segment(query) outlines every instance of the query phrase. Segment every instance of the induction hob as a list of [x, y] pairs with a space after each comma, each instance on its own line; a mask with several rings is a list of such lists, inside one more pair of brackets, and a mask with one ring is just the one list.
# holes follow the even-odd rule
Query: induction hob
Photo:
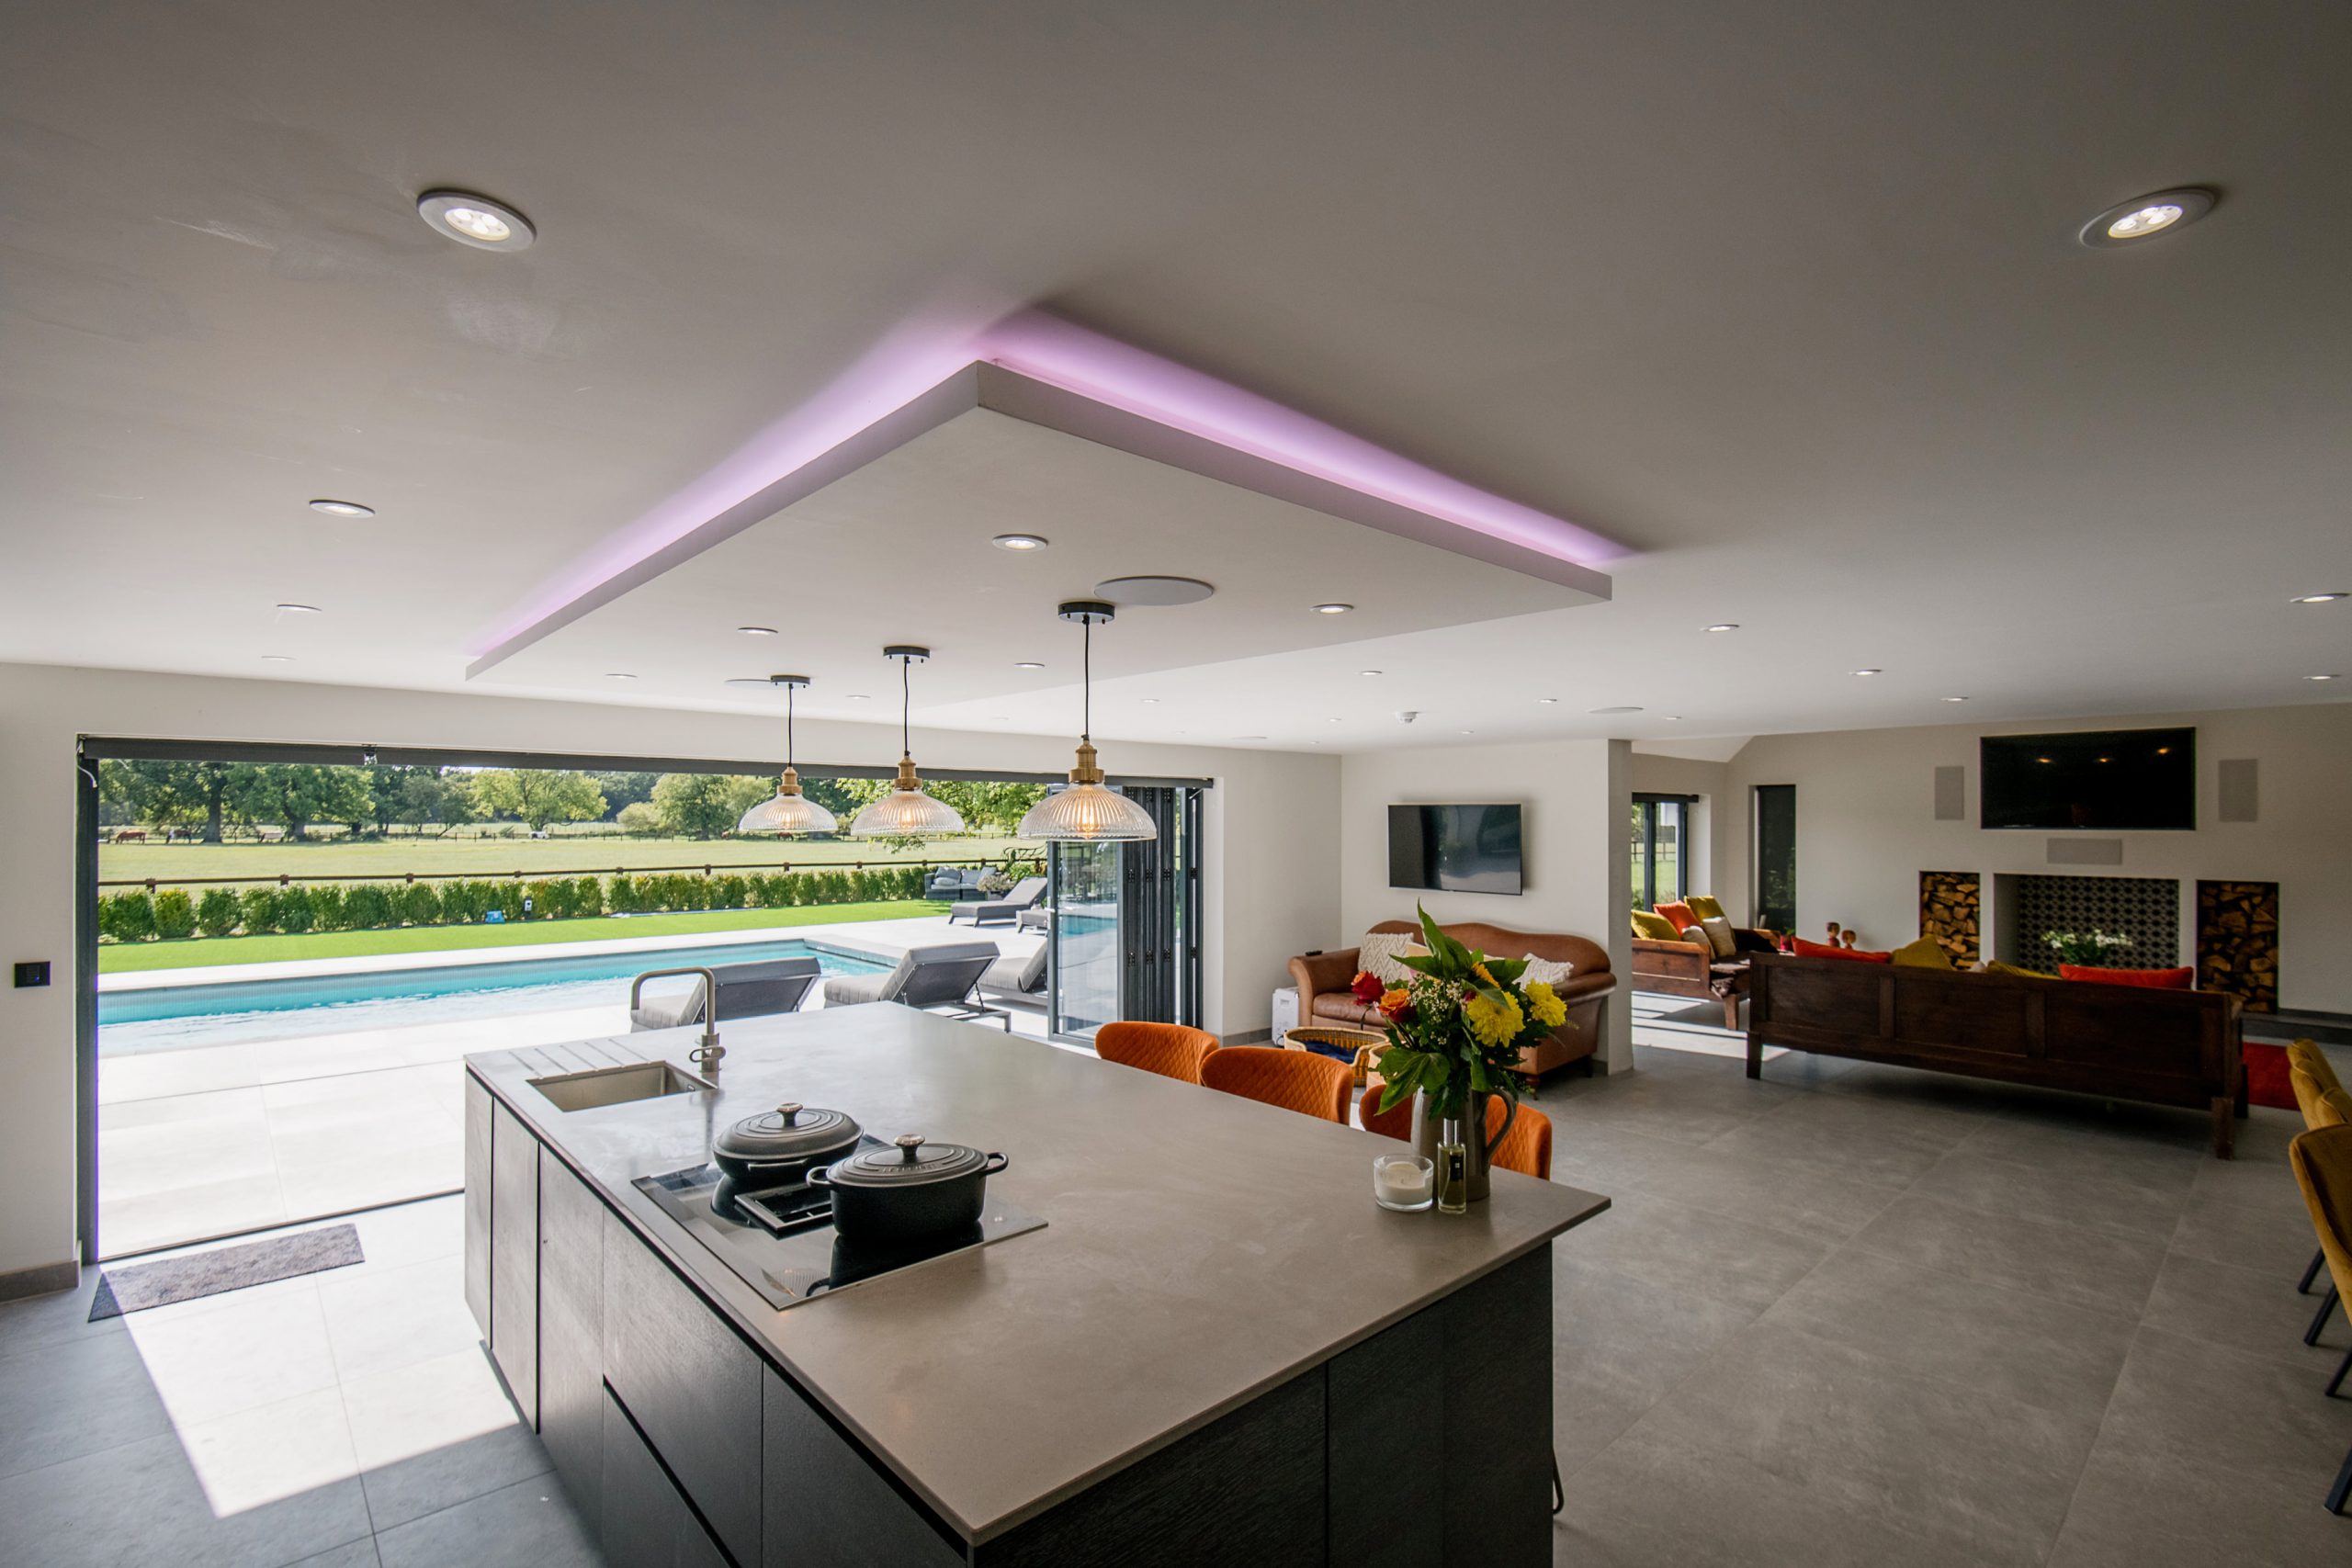
[[[736, 1275], [780, 1311], [884, 1274], [1040, 1228], [1047, 1222], [989, 1192], [980, 1220], [973, 1225], [900, 1247], [853, 1246], [839, 1239], [831, 1224], [831, 1197], [824, 1190], [803, 1184], [738, 1193], [736, 1202], [747, 1216], [741, 1221], [717, 1213], [711, 1201], [722, 1174], [714, 1163], [636, 1179], [632, 1183]], [[871, 1136], [862, 1138], [860, 1146], [881, 1146]]]

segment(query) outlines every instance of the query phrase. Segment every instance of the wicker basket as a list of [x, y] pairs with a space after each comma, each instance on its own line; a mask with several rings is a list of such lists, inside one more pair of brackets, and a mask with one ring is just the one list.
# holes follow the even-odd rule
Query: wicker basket
[[1354, 1087], [1364, 1087], [1370, 1060], [1386, 1044], [1385, 1035], [1369, 1031], [1337, 1026], [1317, 1025], [1294, 1027], [1284, 1032], [1284, 1048], [1312, 1051], [1347, 1064], [1351, 1069]]

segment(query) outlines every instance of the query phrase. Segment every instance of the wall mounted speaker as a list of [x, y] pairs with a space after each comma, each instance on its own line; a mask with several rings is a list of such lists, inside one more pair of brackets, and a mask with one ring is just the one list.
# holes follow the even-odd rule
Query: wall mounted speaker
[[2052, 864], [2092, 865], [2120, 865], [2123, 863], [2123, 841], [2119, 839], [2053, 839], [2047, 840], [2047, 863]]
[[1939, 766], [1934, 769], [1934, 818], [1939, 821], [1963, 820], [1965, 816], [1965, 767], [1959, 765]]
[[2218, 820], [2227, 823], [2250, 823], [2257, 820], [2258, 807], [2256, 759], [2222, 760], [2219, 764], [2219, 799]]

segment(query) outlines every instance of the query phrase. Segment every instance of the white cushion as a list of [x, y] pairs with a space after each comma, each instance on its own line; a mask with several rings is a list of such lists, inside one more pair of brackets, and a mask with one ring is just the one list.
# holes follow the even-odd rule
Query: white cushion
[[1396, 961], [1402, 954], [1420, 952], [1417, 932], [1381, 933], [1367, 931], [1360, 940], [1358, 964], [1359, 970], [1370, 972], [1389, 987], [1403, 986], [1413, 972]]
[[1525, 966], [1521, 976], [1521, 985], [1524, 985], [1540, 982], [1555, 988], [1569, 978], [1573, 972], [1573, 964], [1565, 961], [1546, 961], [1531, 953], [1525, 955], [1522, 961]]

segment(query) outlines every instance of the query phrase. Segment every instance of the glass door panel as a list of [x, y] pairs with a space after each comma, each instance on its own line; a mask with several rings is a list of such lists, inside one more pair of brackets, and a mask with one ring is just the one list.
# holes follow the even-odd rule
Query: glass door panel
[[1759, 926], [1779, 932], [1794, 931], [1796, 919], [1796, 860], [1794, 785], [1756, 785], [1755, 795], [1757, 867], [1755, 919]]
[[1053, 1037], [1085, 1041], [1099, 1025], [1122, 1017], [1121, 845], [1114, 843], [1059, 843], [1050, 846], [1049, 867], [1051, 904], [1048, 1026]]

